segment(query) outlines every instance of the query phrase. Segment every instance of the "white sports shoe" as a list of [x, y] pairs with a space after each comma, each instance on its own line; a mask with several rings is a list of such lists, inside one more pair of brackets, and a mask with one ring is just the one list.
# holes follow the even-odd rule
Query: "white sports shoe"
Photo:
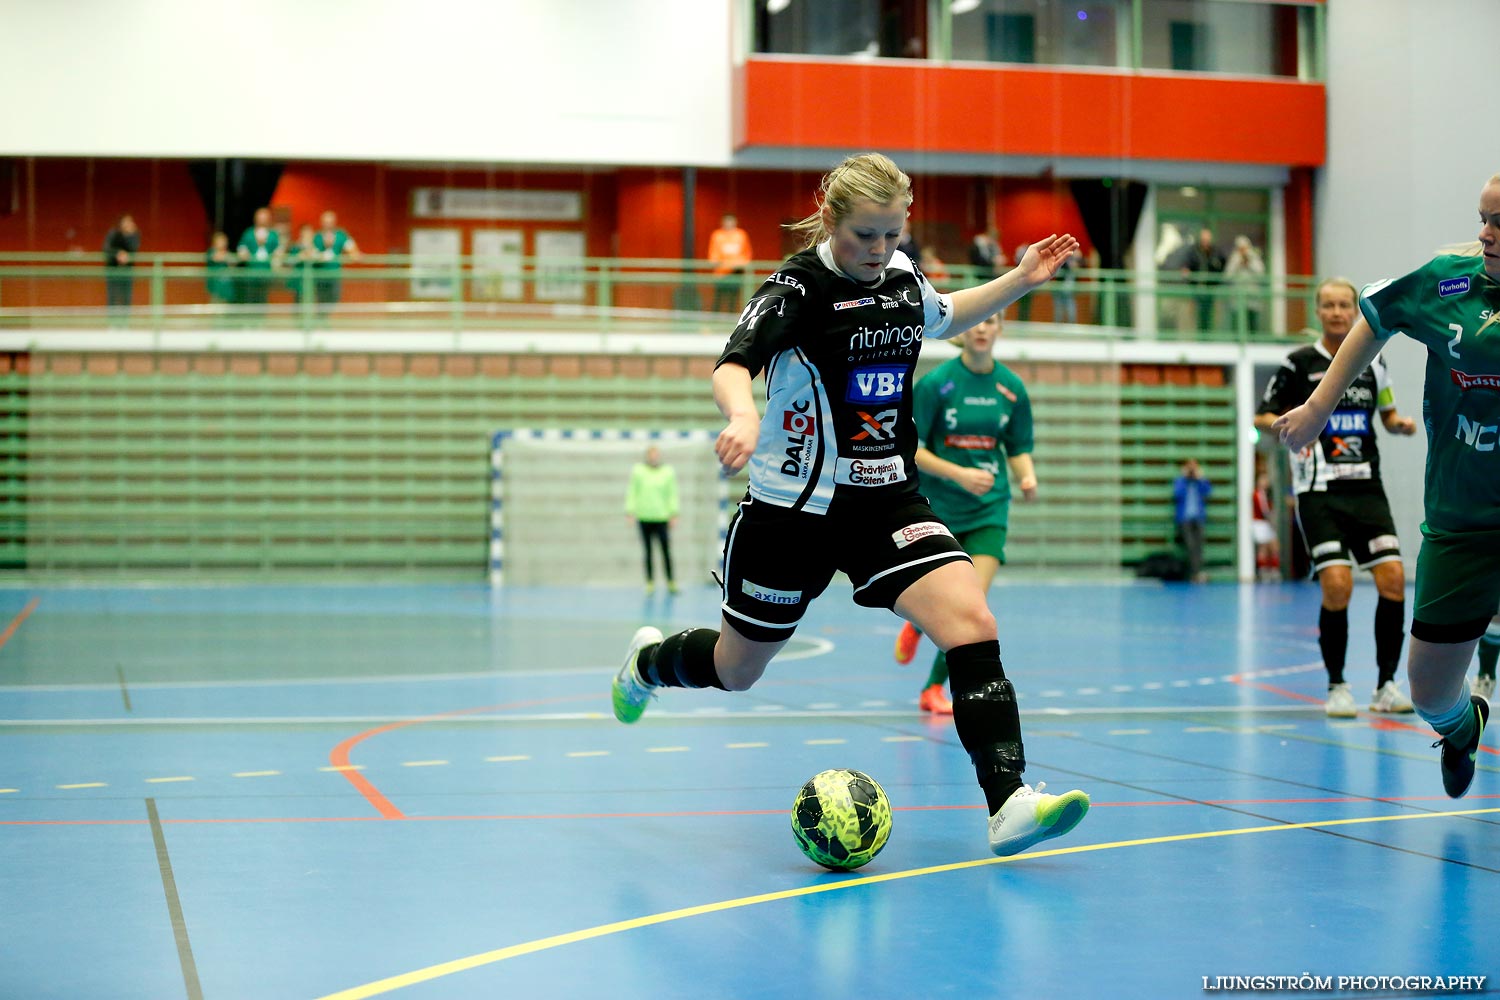
[[645, 682], [640, 676], [636, 668], [637, 655], [646, 647], [661, 642], [664, 636], [658, 629], [645, 625], [634, 634], [623, 663], [612, 683], [612, 703], [614, 714], [620, 722], [628, 724], [636, 722], [642, 715], [647, 703], [654, 695], [655, 687]]
[[1357, 716], [1357, 706], [1347, 683], [1341, 683], [1330, 686], [1325, 704], [1325, 715], [1332, 718], [1353, 718]]
[[1379, 688], [1375, 690], [1369, 707], [1371, 711], [1382, 713], [1410, 713], [1414, 711], [1413, 703], [1397, 686], [1394, 681], [1388, 681]]
[[1488, 700], [1492, 700], [1496, 687], [1496, 677], [1481, 674], [1476, 676], [1471, 686], [1472, 692]]
[[1042, 841], [1066, 834], [1078, 824], [1087, 812], [1090, 804], [1089, 796], [1078, 789], [1059, 795], [1044, 794], [1045, 783], [1039, 783], [1034, 789], [1024, 784], [1010, 796], [997, 812], [990, 817], [988, 829], [990, 848], [996, 856], [1011, 856], [1022, 852]]

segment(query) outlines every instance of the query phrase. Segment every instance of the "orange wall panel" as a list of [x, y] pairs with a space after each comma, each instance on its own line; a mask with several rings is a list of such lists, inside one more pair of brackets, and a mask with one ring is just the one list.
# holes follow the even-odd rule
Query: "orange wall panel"
[[1007, 67], [950, 67], [893, 61], [870, 63], [785, 59], [750, 60], [745, 67], [744, 146], [839, 148], [1079, 158], [1105, 158], [1319, 166], [1326, 156], [1326, 96], [1323, 84], [1271, 79], [1230, 78], [1177, 74], [1105, 73]]

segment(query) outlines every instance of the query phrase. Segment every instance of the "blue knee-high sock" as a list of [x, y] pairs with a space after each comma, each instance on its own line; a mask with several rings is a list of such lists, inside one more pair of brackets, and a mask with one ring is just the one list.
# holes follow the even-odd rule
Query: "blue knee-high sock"
[[1450, 744], [1465, 745], [1473, 736], [1474, 730], [1478, 723], [1476, 713], [1471, 702], [1469, 689], [1466, 682], [1458, 700], [1448, 710], [1432, 715], [1417, 709], [1419, 713], [1439, 735], [1445, 737]]

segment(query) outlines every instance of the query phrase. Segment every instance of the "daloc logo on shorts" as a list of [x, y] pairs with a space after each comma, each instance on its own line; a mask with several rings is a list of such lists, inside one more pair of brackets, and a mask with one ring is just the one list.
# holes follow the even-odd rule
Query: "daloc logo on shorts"
[[878, 403], [902, 399], [906, 368], [901, 366], [856, 368], [850, 372], [845, 401], [852, 403]]
[[1443, 298], [1466, 293], [1471, 289], [1471, 279], [1468, 275], [1440, 280], [1438, 287], [1439, 298]]

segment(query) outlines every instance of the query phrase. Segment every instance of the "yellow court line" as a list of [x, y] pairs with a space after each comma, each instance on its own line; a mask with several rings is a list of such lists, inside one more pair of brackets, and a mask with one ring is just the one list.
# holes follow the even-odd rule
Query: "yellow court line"
[[13, 793], [19, 792], [19, 789], [13, 788], [0, 788], [0, 794]]
[[319, 768], [320, 771], [327, 772], [361, 771], [365, 769], [363, 765], [333, 765], [329, 766], [324, 766]]
[[647, 753], [663, 753], [686, 752], [692, 748], [686, 746], [664, 746], [658, 747], [647, 748]]
[[846, 744], [847, 740], [843, 738], [823, 738], [821, 739], [809, 739], [804, 741], [805, 745], [811, 746], [840, 745]]
[[1454, 811], [1351, 818], [1171, 835], [1055, 849], [1001, 858], [988, 858], [825, 883], [701, 905], [625, 920], [539, 939], [434, 965], [327, 995], [317, 1000], [360, 1000], [509, 959], [630, 930], [738, 908], [896, 880], [1019, 861], [1124, 848], [1253, 834], [1362, 824], [1494, 814], [1500, 813], [1500, 807]]
[[258, 771], [235, 772], [232, 776], [236, 778], [242, 778], [272, 776], [279, 776], [282, 772], [275, 770], [264, 770]]
[[169, 776], [165, 777], [146, 778], [145, 783], [163, 783], [190, 782], [196, 779], [191, 776]]
[[86, 782], [82, 783], [60, 784], [56, 786], [57, 789], [66, 790], [107, 787], [107, 783], [101, 782]]
[[449, 760], [416, 760], [403, 762], [401, 766], [408, 767], [421, 767], [442, 766], [449, 765]]
[[489, 762], [499, 762], [522, 761], [531, 759], [529, 755], [505, 755], [503, 756], [496, 756], [486, 757], [485, 760]]
[[730, 743], [726, 744], [726, 748], [733, 749], [762, 748], [768, 747], [770, 744], [763, 742], [738, 742], [736, 743]]

